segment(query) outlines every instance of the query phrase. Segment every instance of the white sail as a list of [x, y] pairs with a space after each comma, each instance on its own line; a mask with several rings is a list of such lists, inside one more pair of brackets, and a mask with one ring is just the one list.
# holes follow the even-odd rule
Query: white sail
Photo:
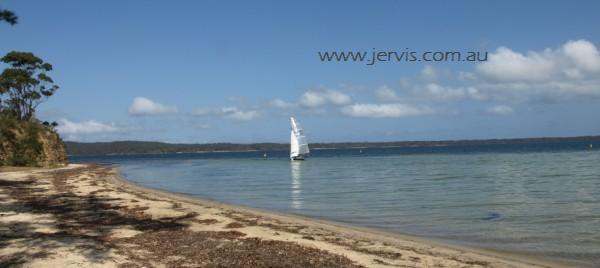
[[302, 158], [309, 154], [309, 149], [303, 129], [301, 127], [294, 117], [291, 117], [291, 128], [290, 151], [290, 159]]
[[295, 135], [293, 130], [291, 131], [290, 150], [290, 158], [296, 157], [299, 156], [299, 147], [298, 140]]

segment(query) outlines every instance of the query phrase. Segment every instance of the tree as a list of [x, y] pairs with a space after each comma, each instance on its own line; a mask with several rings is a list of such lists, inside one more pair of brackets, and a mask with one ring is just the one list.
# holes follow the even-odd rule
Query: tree
[[58, 123], [54, 121], [51, 123], [47, 121], [45, 121], [41, 124], [43, 125], [54, 130], [55, 130], [58, 125]]
[[[52, 70], [52, 65], [39, 58], [30, 52], [21, 52], [13, 51], [4, 56], [0, 60], [10, 66], [3, 71], [0, 75], [0, 107], [3, 112], [10, 114], [21, 120], [31, 120], [37, 106], [55, 93], [59, 86], [54, 84], [54, 81], [46, 73]], [[6, 98], [2, 97], [6, 94]]]
[[0, 9], [0, 21], [5, 21], [10, 24], [13, 25], [17, 23], [18, 19], [14, 12], [8, 10], [2, 9]]

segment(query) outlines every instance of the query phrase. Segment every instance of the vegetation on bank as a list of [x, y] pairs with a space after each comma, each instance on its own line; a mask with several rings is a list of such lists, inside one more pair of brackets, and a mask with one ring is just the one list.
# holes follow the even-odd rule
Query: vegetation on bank
[[40, 125], [32, 122], [21, 122], [9, 116], [2, 115], [0, 118], [0, 139], [1, 143], [0, 150], [0, 159], [3, 165], [18, 166], [29, 166], [34, 164], [36, 156], [40, 155], [42, 150], [42, 145], [38, 138], [40, 131], [41, 133]]
[[36, 120], [31, 120], [23, 121], [4, 114], [0, 116], [0, 166], [40, 166], [49, 167], [66, 164], [66, 152], [64, 144], [57, 133], [51, 126], [47, 126]]
[[[48, 74], [53, 68], [51, 64], [46, 62], [30, 52], [12, 51], [3, 56], [0, 60], [6, 67], [0, 74], [0, 166], [54, 166], [66, 163], [66, 154], [65, 147], [55, 129], [57, 123], [41, 122], [34, 117], [36, 108], [56, 92], [59, 87]], [[12, 25], [17, 23], [18, 17], [11, 11], [0, 9], [0, 21], [5, 21]]]

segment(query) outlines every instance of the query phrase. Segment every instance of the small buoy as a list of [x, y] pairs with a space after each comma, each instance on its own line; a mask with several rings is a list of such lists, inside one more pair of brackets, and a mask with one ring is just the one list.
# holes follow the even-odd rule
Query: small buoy
[[361, 150], [363, 149], [359, 150], [360, 153], [364, 152]]
[[593, 147], [593, 145], [591, 144], [589, 144], [589, 148], [592, 149]]
[[267, 156], [267, 153], [264, 153], [263, 155], [263, 159], [264, 157], [266, 160]]

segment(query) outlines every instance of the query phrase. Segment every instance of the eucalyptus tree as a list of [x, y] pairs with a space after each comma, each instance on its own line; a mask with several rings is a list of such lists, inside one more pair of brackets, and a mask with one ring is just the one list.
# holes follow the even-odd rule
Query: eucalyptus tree
[[44, 61], [30, 52], [24, 52], [12, 51], [0, 59], [0, 61], [8, 65], [0, 75], [0, 106], [3, 112], [10, 114], [20, 120], [29, 120], [33, 117], [36, 107], [41, 103], [54, 94], [59, 87], [47, 73], [52, 70], [52, 65]]

